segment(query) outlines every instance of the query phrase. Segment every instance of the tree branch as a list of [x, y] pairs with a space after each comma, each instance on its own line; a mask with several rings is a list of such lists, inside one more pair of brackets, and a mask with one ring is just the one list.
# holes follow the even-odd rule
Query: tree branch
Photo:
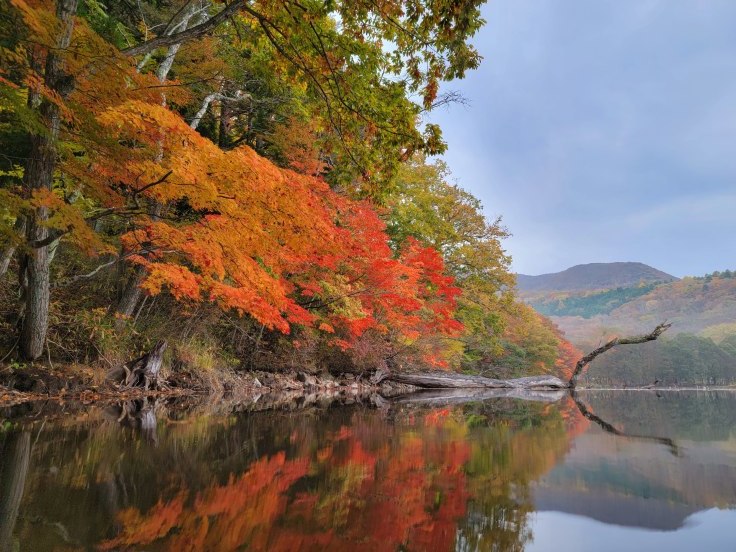
[[671, 327], [671, 323], [662, 322], [651, 333], [644, 335], [620, 338], [615, 338], [587, 354], [577, 362], [573, 373], [567, 385], [574, 390], [576, 386], [579, 378], [586, 366], [598, 356], [603, 353], [618, 345], [640, 344], [658, 339], [659, 336]]
[[245, 7], [245, 2], [242, 0], [234, 0], [218, 13], [209, 19], [199, 24], [185, 30], [168, 35], [164, 35], [151, 39], [131, 48], [123, 49], [122, 53], [127, 56], [134, 56], [147, 53], [161, 47], [167, 47], [202, 37]]

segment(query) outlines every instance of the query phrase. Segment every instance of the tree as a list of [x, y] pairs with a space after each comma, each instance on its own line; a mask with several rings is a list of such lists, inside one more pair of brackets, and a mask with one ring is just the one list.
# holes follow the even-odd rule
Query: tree
[[499, 219], [490, 222], [485, 218], [480, 201], [464, 190], [448, 182], [450, 175], [447, 166], [440, 161], [430, 164], [422, 155], [416, 155], [401, 167], [394, 189], [388, 201], [391, 210], [388, 223], [388, 231], [396, 248], [410, 239], [416, 239], [439, 251], [462, 292], [458, 299], [458, 320], [466, 327], [461, 340], [466, 362], [492, 358], [499, 355], [502, 349], [501, 339], [508, 319], [514, 309], [513, 299], [514, 278], [509, 269], [511, 259], [504, 250], [501, 241], [509, 235]]
[[[377, 19], [361, 30], [352, 10], [377, 16], [376, 7], [278, 4], [265, 16], [245, 3], [231, 4], [219, 11], [207, 2], [186, 3], [155, 14], [165, 22], [159, 36], [122, 52], [117, 45], [140, 36], [133, 23], [147, 23], [117, 4], [107, 11], [97, 3], [85, 4], [84, 19], [75, 18], [77, 3], [70, 0], [32, 3], [13, 0], [16, 28], [26, 36], [3, 54], [12, 58], [14, 68], [0, 84], [5, 98], [15, 99], [15, 122], [20, 123], [25, 113], [16, 98], [26, 93], [35, 116], [29, 117], [30, 153], [21, 188], [6, 187], [2, 192], [8, 209], [4, 223], [27, 226], [20, 271], [26, 290], [22, 340], [24, 356], [33, 360], [43, 353], [51, 283], [50, 264], [60, 240], [92, 255], [108, 255], [120, 246], [119, 259], [135, 266], [117, 309], [126, 316], [133, 313], [141, 289], [150, 295], [165, 292], [184, 302], [213, 301], [224, 309], [252, 317], [266, 327], [287, 333], [293, 325], [314, 326], [329, 334], [344, 326], [342, 345], [369, 327], [383, 334], [410, 341], [425, 331], [453, 334], [461, 326], [453, 318], [457, 293], [439, 255], [412, 242], [397, 252], [389, 248], [383, 226], [370, 204], [350, 199], [319, 179], [279, 168], [247, 147], [220, 136], [224, 149], [195, 130], [203, 116], [201, 107], [188, 124], [181, 115], [192, 103], [192, 90], [177, 79], [202, 74], [185, 63], [203, 52], [187, 47], [213, 30], [220, 41], [232, 41], [239, 30], [269, 44], [282, 58], [269, 59], [274, 74], [295, 71], [318, 89], [331, 83], [326, 118], [335, 116], [329, 106], [349, 83], [352, 94], [382, 108], [400, 105], [406, 133], [416, 139], [416, 111], [405, 90], [430, 87], [423, 92], [428, 106], [436, 95], [433, 82], [459, 74], [475, 63], [460, 39], [475, 32], [472, 22], [441, 4], [411, 17], [412, 25], [439, 15], [447, 33], [454, 24], [461, 26], [452, 41], [440, 43], [428, 59], [432, 74], [416, 73], [405, 82], [380, 76], [389, 70], [396, 76], [420, 46], [398, 40], [400, 55], [386, 65], [377, 38], [391, 27]], [[341, 97], [343, 115], [367, 149], [384, 139], [396, 161], [407, 139], [365, 137], [396, 135], [370, 131], [370, 117]], [[245, 102], [250, 93], [221, 78], [220, 109], [235, 96]], [[354, 52], [339, 59], [313, 50], [321, 40], [333, 40], [336, 51], [349, 42]], [[358, 300], [356, 310], [338, 312], [335, 297], [313, 291], [326, 288]], [[293, 164], [293, 142], [277, 147], [286, 162]], [[441, 42], [447, 39], [428, 28], [421, 32]], [[339, 28], [332, 18], [337, 8], [345, 19]], [[214, 39], [207, 37], [198, 46], [207, 49]], [[337, 123], [328, 131], [345, 137]], [[105, 260], [91, 275], [114, 263]], [[312, 52], [308, 59], [288, 52]], [[370, 195], [364, 185], [356, 193]], [[305, 12], [295, 19], [292, 9]], [[36, 57], [46, 61], [40, 70]], [[6, 224], [4, 235], [14, 235]], [[366, 97], [373, 88], [382, 92]], [[157, 48], [166, 49], [159, 60]], [[146, 71], [153, 58], [154, 71]]]

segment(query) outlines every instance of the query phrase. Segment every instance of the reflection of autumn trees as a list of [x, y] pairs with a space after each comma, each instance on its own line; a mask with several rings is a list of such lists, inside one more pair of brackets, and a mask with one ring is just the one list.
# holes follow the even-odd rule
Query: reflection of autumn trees
[[489, 401], [464, 407], [476, 426], [469, 435], [469, 440], [474, 444], [472, 457], [466, 469], [468, 474], [470, 500], [466, 515], [459, 525], [457, 550], [494, 550], [513, 551], [522, 550], [532, 537], [526, 518], [534, 509], [529, 486], [560, 462], [568, 450], [571, 436], [585, 429], [586, 423], [571, 401], [565, 399], [560, 403], [553, 405], [514, 401]]
[[13, 538], [13, 533], [20, 506], [28, 471], [31, 445], [31, 437], [28, 431], [12, 433], [0, 441], [0, 552], [11, 552], [17, 548]]
[[232, 550], [244, 547], [253, 550], [452, 550], [458, 537], [467, 549], [520, 550], [530, 535], [525, 516], [533, 509], [528, 490], [529, 484], [550, 469], [568, 450], [567, 421], [558, 410], [544, 405], [508, 402], [499, 410], [488, 412], [481, 406], [451, 409], [397, 412], [394, 424], [374, 412], [362, 412], [349, 422], [316, 436], [312, 429], [304, 432], [299, 421], [292, 429], [288, 451], [280, 450], [258, 458], [244, 472], [196, 491], [183, 483], [145, 510], [135, 506], [120, 510], [117, 516], [121, 529], [116, 536], [102, 543], [101, 549]]

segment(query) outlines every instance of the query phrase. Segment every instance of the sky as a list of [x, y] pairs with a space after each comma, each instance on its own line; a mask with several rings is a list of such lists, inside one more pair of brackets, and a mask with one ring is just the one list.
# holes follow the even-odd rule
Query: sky
[[436, 110], [430, 119], [440, 124], [449, 148], [444, 156], [458, 184], [482, 200], [488, 218], [500, 215], [513, 236], [505, 242], [516, 272], [535, 274], [560, 271], [572, 265], [591, 262], [640, 261], [680, 277], [736, 267], [736, 0], [490, 0], [482, 9], [486, 24], [473, 41], [484, 58], [480, 68], [445, 88], [461, 92], [469, 103]]

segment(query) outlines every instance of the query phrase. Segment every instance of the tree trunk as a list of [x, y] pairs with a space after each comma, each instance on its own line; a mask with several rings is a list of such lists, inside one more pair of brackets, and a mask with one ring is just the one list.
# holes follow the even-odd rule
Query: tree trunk
[[167, 342], [161, 339], [151, 351], [138, 358], [127, 363], [121, 368], [110, 373], [109, 378], [115, 380], [127, 389], [140, 387], [146, 390], [158, 388], [159, 384], [158, 378], [163, 362], [163, 355], [167, 347]]
[[[48, 208], [40, 207], [28, 216], [26, 227], [27, 250], [21, 263], [21, 281], [26, 284], [23, 294], [24, 309], [20, 343], [23, 356], [31, 361], [39, 357], [43, 352], [48, 324], [50, 285], [49, 271], [50, 259], [49, 244], [45, 243], [49, 235], [45, 223], [49, 215]], [[57, 164], [57, 143], [61, 122], [60, 107], [55, 103], [44, 99], [39, 108], [41, 118], [45, 125], [45, 132], [31, 135], [31, 148], [25, 170], [24, 183], [29, 193], [42, 189], [51, 190], [54, 172]], [[44, 82], [47, 87], [65, 97], [71, 92], [72, 83], [64, 71], [61, 53], [69, 47], [74, 26], [74, 19], [77, 9], [78, 0], [57, 0], [57, 16], [62, 23], [61, 32], [53, 49], [49, 50], [46, 62]]]
[[115, 321], [115, 326], [116, 330], [121, 331], [125, 326], [125, 322], [132, 317], [139, 302], [142, 294], [140, 286], [144, 279], [145, 275], [145, 269], [140, 266], [135, 266], [132, 273], [122, 291], [121, 297], [112, 312], [116, 313], [118, 317]]
[[664, 322], [656, 327], [653, 331], [648, 334], [630, 337], [618, 338], [613, 339], [582, 357], [576, 364], [574, 371], [568, 383], [568, 387], [574, 389], [577, 385], [578, 381], [586, 366], [598, 356], [618, 345], [641, 344], [658, 339], [665, 331], [671, 327], [671, 324]]
[[[121, 316], [115, 322], [115, 328], [120, 331], [124, 328], [125, 320], [132, 317], [141, 298], [142, 292], [140, 286], [145, 277], [145, 269], [140, 266], [135, 266], [131, 277], [127, 280], [116, 305], [110, 309], [109, 314], [115, 313]], [[165, 84], [178, 52], [182, 45], [182, 41], [168, 44], [166, 55], [157, 68], [155, 74], [160, 83]], [[186, 8], [179, 20], [166, 29], [164, 36], [177, 33], [188, 28], [197, 11], [197, 5], [193, 3]], [[150, 206], [150, 215], [155, 220], [160, 217], [164, 209], [164, 205], [154, 201]], [[163, 144], [161, 144], [155, 161], [160, 162], [163, 158]], [[165, 93], [161, 94], [161, 105], [166, 106], [167, 102]], [[200, 19], [207, 19], [208, 15], [205, 9]], [[202, 21], [196, 21], [196, 25]]]
[[[16, 250], [16, 245], [11, 242], [2, 253], [0, 256], [0, 277], [2, 277], [7, 271], [13, 256]], [[19, 215], [14, 226], [14, 229], [17, 233], [19, 238], [25, 237], [26, 233], [26, 227], [25, 216]]]
[[17, 549], [14, 543], [13, 533], [21, 502], [29, 466], [31, 443], [30, 433], [26, 431], [19, 433], [14, 433], [8, 436], [1, 449], [0, 460], [0, 552], [10, 552]]
[[373, 384], [377, 384], [384, 379], [403, 384], [408, 384], [427, 389], [498, 389], [549, 390], [569, 388], [574, 390], [578, 380], [584, 369], [594, 358], [618, 345], [638, 344], [655, 340], [672, 325], [663, 322], [655, 328], [651, 333], [639, 336], [619, 338], [615, 338], [604, 345], [587, 354], [578, 361], [570, 380], [566, 382], [554, 376], [546, 375], [534, 376], [509, 379], [496, 379], [473, 375], [458, 374], [449, 372], [399, 373], [386, 374], [377, 372], [372, 379]]
[[388, 375], [386, 379], [399, 383], [414, 385], [421, 388], [438, 389], [468, 389], [472, 388], [499, 389], [559, 389], [567, 387], [567, 383], [553, 376], [533, 376], [506, 380], [489, 378], [478, 376], [435, 371], [422, 373], [395, 373]]

